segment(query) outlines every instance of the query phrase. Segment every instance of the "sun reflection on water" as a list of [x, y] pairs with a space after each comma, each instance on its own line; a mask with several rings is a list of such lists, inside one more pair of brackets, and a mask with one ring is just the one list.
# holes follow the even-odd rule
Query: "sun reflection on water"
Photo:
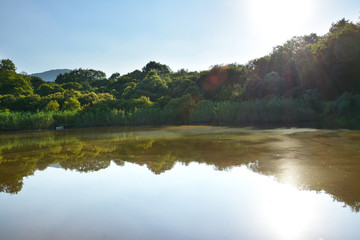
[[308, 195], [304, 192], [299, 191], [290, 185], [284, 184], [275, 184], [267, 188], [266, 195], [266, 201], [261, 209], [265, 225], [273, 232], [277, 239], [305, 239], [308, 237], [303, 235], [316, 224], [314, 221], [316, 210], [311, 200], [310, 195]]

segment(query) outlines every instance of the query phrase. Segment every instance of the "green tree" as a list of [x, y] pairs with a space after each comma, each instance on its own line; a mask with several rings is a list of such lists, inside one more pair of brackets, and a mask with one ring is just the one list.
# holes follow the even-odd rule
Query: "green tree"
[[44, 83], [43, 85], [42, 83], [36, 91], [36, 93], [40, 95], [41, 96], [45, 96], [59, 92], [61, 92], [65, 90], [60, 86], [57, 84]]
[[149, 71], [145, 78], [138, 84], [135, 90], [135, 95], [142, 96], [148, 96], [153, 101], [162, 96], [167, 94], [168, 87], [166, 81], [161, 78], [155, 70], [150, 70], [152, 71]]
[[47, 83], [41, 78], [36, 76], [31, 76], [30, 79], [30, 81], [32, 85], [34, 90], [38, 89], [40, 85]]
[[83, 105], [90, 105], [97, 101], [99, 101], [99, 98], [97, 94], [93, 92], [85, 94], [82, 94], [78, 99], [82, 106]]
[[82, 89], [82, 85], [76, 82], [66, 82], [68, 83], [61, 84], [61, 87], [64, 89], [70, 90], [71, 89], [76, 90], [78, 91]]
[[81, 106], [79, 101], [75, 98], [70, 98], [66, 101], [65, 102], [63, 108], [63, 110], [80, 110]]
[[170, 68], [166, 65], [153, 61], [150, 61], [147, 65], [143, 67], [142, 71], [146, 73], [147, 74], [151, 71], [155, 71], [160, 75], [165, 74], [169, 74], [171, 72]]
[[17, 111], [35, 111], [39, 110], [41, 101], [41, 97], [38, 95], [34, 94], [30, 94], [25, 96], [23, 95], [17, 97], [16, 100], [13, 105], [12, 110]]
[[142, 79], [146, 75], [146, 71], [145, 73], [139, 70], [136, 70], [123, 76], [138, 80]]
[[15, 64], [9, 59], [2, 59], [0, 62], [0, 72], [2, 71], [6, 71], [15, 72], [16, 70]]
[[68, 73], [60, 74], [57, 77], [55, 81], [56, 83], [61, 84], [69, 82], [76, 82], [81, 84], [84, 83], [89, 83], [93, 81], [102, 80], [106, 78], [106, 74], [104, 72], [96, 70], [90, 69], [81, 69], [81, 68], [72, 71]]
[[12, 71], [0, 71], [0, 94], [12, 94], [17, 96], [31, 94], [33, 91], [29, 76], [18, 74], [16, 72]]
[[15, 102], [16, 102], [16, 97], [14, 95], [8, 94], [6, 95], [0, 95], [0, 108], [1, 110], [8, 109], [12, 110]]
[[334, 99], [339, 96], [344, 92], [360, 93], [360, 82], [359, 78], [360, 74], [360, 24], [355, 24], [343, 19], [332, 25], [328, 34], [323, 37], [312, 46], [312, 50], [323, 71], [320, 76], [322, 77], [321, 81], [323, 82], [331, 87], [328, 91], [322, 91], [326, 99]]
[[215, 64], [210, 71], [203, 71], [200, 77], [199, 82], [200, 86], [204, 93], [204, 97], [207, 99], [215, 99], [220, 90], [225, 84], [228, 79], [228, 66], [216, 65]]
[[280, 76], [277, 72], [272, 72], [267, 74], [266, 74], [263, 80], [264, 85], [265, 87], [265, 91], [264, 95], [267, 96], [280, 96], [282, 92], [282, 80]]
[[169, 96], [161, 96], [161, 97], [157, 99], [156, 104], [158, 106], [162, 108], [166, 106], [171, 99], [171, 97]]
[[133, 109], [137, 108], [138, 109], [149, 108], [155, 104], [150, 100], [150, 98], [145, 96], [141, 96], [141, 97], [136, 99], [132, 99], [130, 102], [130, 108]]
[[[199, 92], [200, 90], [195, 82], [189, 79], [177, 79], [168, 84], [169, 86], [170, 97], [180, 97], [186, 94], [190, 94], [193, 95], [193, 92], [196, 96], [195, 92], [197, 91]], [[194, 92], [194, 89], [198, 89], [196, 90]]]
[[190, 93], [179, 98], [172, 98], [166, 106], [167, 110], [168, 109], [174, 114], [176, 119], [182, 121], [187, 121], [188, 119], [189, 113], [194, 103], [193, 104], [193, 99]]
[[52, 100], [46, 105], [45, 110], [50, 111], [58, 111], [60, 107], [59, 103], [55, 100]]
[[117, 73], [113, 73], [109, 78], [109, 80], [117, 80], [121, 77], [120, 73], [116, 72]]
[[30, 77], [24, 74], [17, 74], [15, 65], [11, 60], [7, 59], [2, 59], [0, 62], [0, 94], [12, 94], [17, 96], [30, 94], [33, 92], [33, 88], [31, 84]]
[[123, 92], [121, 97], [124, 98], [129, 99], [133, 96], [135, 95], [135, 91], [137, 84], [133, 82], [126, 84], [126, 86]]

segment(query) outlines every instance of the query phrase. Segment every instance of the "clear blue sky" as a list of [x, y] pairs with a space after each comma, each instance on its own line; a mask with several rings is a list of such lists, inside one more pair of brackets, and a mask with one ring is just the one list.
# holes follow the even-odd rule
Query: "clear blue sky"
[[215, 64], [244, 63], [252, 59], [268, 54], [274, 46], [281, 44], [293, 36], [314, 33], [321, 35], [326, 33], [333, 22], [344, 18], [358, 23], [360, 14], [360, 0], [202, 0], [130, 0], [126, 1], [116, 0], [0, 0], [0, 59], [8, 58], [15, 62], [18, 72], [34, 73], [59, 68], [91, 68], [104, 71], [109, 75], [117, 71], [123, 74], [141, 68], [148, 62], [152, 60], [167, 64], [174, 71], [183, 68], [191, 70], [204, 70]]

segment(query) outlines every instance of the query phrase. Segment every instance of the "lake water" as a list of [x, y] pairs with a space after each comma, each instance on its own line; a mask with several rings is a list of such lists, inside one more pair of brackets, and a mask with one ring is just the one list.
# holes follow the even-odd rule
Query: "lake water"
[[336, 130], [292, 129], [258, 130], [242, 128], [191, 126], [155, 128], [99, 128], [56, 131], [38, 131], [0, 134], [0, 239], [163, 239], [356, 239], [360, 238], [360, 131]]

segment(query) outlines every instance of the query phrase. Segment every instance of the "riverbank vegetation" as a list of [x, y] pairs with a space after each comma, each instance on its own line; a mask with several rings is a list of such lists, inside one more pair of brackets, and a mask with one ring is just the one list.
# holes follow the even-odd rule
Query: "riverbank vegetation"
[[270, 54], [250, 61], [246, 64], [213, 65], [209, 70], [193, 72], [182, 69], [174, 72], [167, 65], [152, 61], [141, 69], [122, 75], [115, 73], [107, 78], [104, 72], [91, 69], [76, 69], [68, 73], [58, 75], [55, 82], [46, 82], [38, 77], [16, 72], [15, 64], [9, 58], [0, 61], [0, 130], [43, 129], [62, 125], [67, 127], [147, 125], [162, 124], [209, 124], [224, 125], [293, 124], [315, 122], [323, 127], [340, 128], [360, 128], [360, 24], [342, 19], [331, 26], [329, 32], [323, 36], [313, 34], [293, 38], [282, 45], [274, 47]]

